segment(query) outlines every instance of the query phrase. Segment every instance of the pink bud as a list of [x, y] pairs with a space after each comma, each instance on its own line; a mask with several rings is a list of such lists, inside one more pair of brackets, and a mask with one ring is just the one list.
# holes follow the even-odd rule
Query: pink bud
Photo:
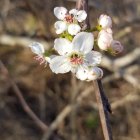
[[108, 50], [109, 46], [110, 47], [113, 40], [112, 34], [112, 30], [109, 28], [106, 30], [102, 30], [99, 32], [98, 39], [98, 45], [101, 50], [106, 50], [104, 51]]
[[104, 14], [103, 14], [101, 15], [100, 16], [98, 21], [99, 23], [99, 25], [101, 25], [103, 29], [107, 28], [111, 28], [112, 26], [112, 21], [110, 17]]
[[117, 54], [122, 52], [124, 48], [120, 42], [115, 40], [113, 40], [111, 44], [111, 48], [113, 52], [113, 53]]

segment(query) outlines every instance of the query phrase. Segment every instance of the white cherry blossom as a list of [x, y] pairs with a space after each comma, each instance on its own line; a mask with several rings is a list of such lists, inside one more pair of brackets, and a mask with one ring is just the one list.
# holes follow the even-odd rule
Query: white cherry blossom
[[[54, 46], [55, 50], [59, 53], [59, 56], [55, 56], [50, 62], [50, 67], [53, 72], [57, 74], [60, 73], [66, 73], [70, 71], [74, 73], [76, 73], [77, 77], [82, 80], [83, 79], [81, 74], [79, 73], [84, 73], [86, 76], [88, 68], [91, 67], [91, 68], [96, 66], [97, 65], [101, 62], [101, 55], [99, 52], [93, 51], [92, 50], [94, 43], [94, 38], [92, 33], [83, 32], [79, 32], [74, 38], [72, 42], [71, 42], [64, 38], [59, 38], [55, 40]], [[81, 79], [80, 76], [80, 74], [81, 75]], [[88, 79], [87, 77], [86, 79]]]
[[54, 8], [54, 15], [60, 20], [56, 22], [54, 26], [55, 26], [56, 32], [58, 34], [60, 34], [64, 32], [64, 31], [68, 31], [70, 33], [68, 34], [75, 35], [80, 32], [81, 28], [79, 24], [78, 23], [78, 22], [82, 22], [86, 19], [87, 15], [87, 13], [83, 10], [77, 11], [79, 10], [74, 9], [70, 10], [68, 14], [68, 10], [66, 8], [62, 7], [58, 7]]
[[110, 28], [112, 27], [112, 22], [111, 17], [107, 16], [109, 15], [102, 14], [102, 16], [101, 14], [98, 21], [99, 23], [99, 25], [101, 25], [103, 29]]
[[113, 40], [112, 31], [109, 27], [107, 30], [101, 30], [99, 33], [97, 41], [98, 41], [98, 45], [101, 50], [103, 50], [107, 51], [108, 49], [108, 47], [109, 49]]

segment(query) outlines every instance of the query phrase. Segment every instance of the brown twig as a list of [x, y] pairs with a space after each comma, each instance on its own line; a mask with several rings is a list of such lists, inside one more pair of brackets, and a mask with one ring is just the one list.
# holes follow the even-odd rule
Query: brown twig
[[113, 138], [112, 139], [112, 134], [111, 130], [109, 117], [108, 110], [112, 111], [111, 110], [110, 107], [110, 103], [109, 105], [106, 97], [105, 99], [105, 93], [104, 95], [103, 87], [101, 81], [102, 80], [96, 80], [98, 81], [94, 81], [94, 85], [95, 89], [96, 98], [99, 110], [100, 119], [101, 121], [103, 132], [105, 140], [112, 140]]
[[0, 37], [0, 44], [7, 46], [19, 46], [28, 47], [30, 43], [38, 41], [39, 42], [44, 45], [45, 49], [49, 49], [51, 45], [52, 44], [42, 39], [36, 39], [38, 38], [34, 39], [28, 37], [18, 36], [14, 36], [7, 34], [1, 34]]
[[74, 74], [72, 74], [71, 77], [71, 100], [72, 110], [70, 116], [70, 121], [71, 135], [70, 139], [73, 140], [77, 140], [78, 139], [76, 131], [76, 123], [77, 109], [75, 106], [76, 102], [76, 97], [78, 93], [77, 82], [76, 83], [76, 78]]
[[[100, 117], [102, 126], [103, 132], [105, 139], [106, 140], [112, 140], [113, 138], [112, 139], [112, 134], [110, 126], [109, 115], [108, 117], [108, 112], [111, 112], [111, 108], [109, 102], [108, 104], [108, 99], [106, 97], [104, 93], [102, 84], [101, 80], [98, 80], [94, 82], [96, 97], [98, 104]], [[84, 9], [87, 13], [89, 17], [88, 10], [88, 0], [77, 0], [77, 9]], [[87, 29], [90, 28], [89, 19], [90, 18], [87, 18], [86, 23], [85, 23], [87, 27], [86, 27]]]
[[32, 118], [38, 127], [44, 132], [46, 132], [48, 128], [49, 127], [36, 116], [36, 115], [28, 105], [25, 100], [20, 90], [16, 84], [12, 79], [10, 76], [8, 69], [7, 69], [1, 60], [0, 61], [0, 66], [1, 70], [3, 73], [4, 74], [8, 77], [8, 79], [10, 82], [15, 94], [18, 98], [24, 110], [30, 117], [31, 118]]

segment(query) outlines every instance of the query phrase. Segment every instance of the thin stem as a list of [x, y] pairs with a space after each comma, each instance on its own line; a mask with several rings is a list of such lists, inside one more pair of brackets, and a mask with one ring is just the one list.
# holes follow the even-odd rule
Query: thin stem
[[76, 122], [77, 108], [75, 107], [76, 101], [76, 97], [78, 92], [77, 89], [77, 85], [75, 75], [72, 74], [71, 77], [71, 88], [72, 86], [71, 91], [71, 99], [72, 111], [70, 115], [70, 119], [71, 131], [71, 140], [77, 140], [76, 127]]
[[30, 117], [31, 118], [32, 118], [38, 127], [44, 132], [46, 132], [48, 128], [48, 126], [43, 122], [39, 119], [29, 106], [25, 100], [21, 92], [16, 84], [12, 79], [10, 76], [8, 69], [7, 69], [1, 60], [0, 61], [0, 67], [2, 71], [8, 78], [8, 79], [10, 82], [15, 94], [19, 100], [24, 110]]
[[102, 80], [97, 80], [95, 81], [94, 82], [95, 92], [96, 98], [98, 105], [100, 118], [102, 126], [104, 136], [105, 140], [110, 140], [114, 139], [112, 138], [112, 134], [110, 124], [109, 116], [108, 112], [108, 108], [106, 106], [106, 99], [104, 95], [103, 88], [101, 81]]

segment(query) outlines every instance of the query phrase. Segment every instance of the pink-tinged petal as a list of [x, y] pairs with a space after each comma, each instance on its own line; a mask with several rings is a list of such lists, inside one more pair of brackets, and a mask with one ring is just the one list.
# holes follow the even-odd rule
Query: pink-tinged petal
[[99, 25], [101, 25], [103, 29], [107, 28], [111, 28], [112, 26], [112, 21], [110, 17], [106, 15], [101, 15], [99, 18], [98, 23], [99, 21]]
[[82, 32], [81, 32], [77, 34], [74, 38], [72, 42], [73, 44], [73, 50], [76, 51], [85, 53], [85, 54], [91, 51], [93, 47], [94, 41], [94, 37], [92, 33]]
[[52, 71], [53, 72], [57, 74], [60, 73], [66, 73], [70, 71], [71, 70], [71, 66], [66, 57], [64, 56], [58, 56], [54, 57], [52, 60], [51, 58], [50, 64], [50, 68]]
[[64, 19], [67, 12], [67, 9], [63, 7], [55, 7], [54, 10], [54, 14], [59, 20], [63, 20]]
[[111, 30], [107, 29], [109, 30], [103, 30], [99, 32], [98, 39], [98, 45], [101, 50], [106, 50], [104, 51], [108, 50], [109, 46], [110, 47], [113, 40], [113, 36], [112, 35]]
[[59, 39], [55, 39], [54, 43], [54, 47], [57, 52], [61, 55], [66, 55], [72, 51], [72, 45], [70, 41], [66, 39], [62, 38], [57, 38]]

